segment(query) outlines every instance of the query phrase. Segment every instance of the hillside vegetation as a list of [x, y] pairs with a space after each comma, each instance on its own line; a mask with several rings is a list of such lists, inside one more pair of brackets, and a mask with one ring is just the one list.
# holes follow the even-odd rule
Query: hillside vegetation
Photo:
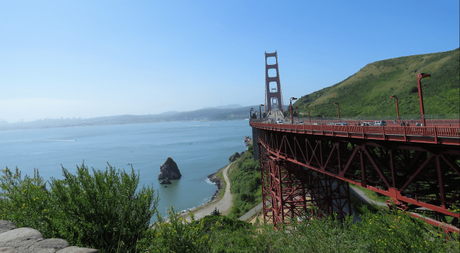
[[438, 53], [402, 57], [370, 63], [353, 75], [339, 83], [304, 96], [297, 101], [293, 106], [296, 111], [300, 116], [307, 115], [307, 106], [309, 106], [312, 117], [337, 117], [337, 107], [332, 103], [339, 102], [341, 118], [389, 117], [396, 118], [396, 109], [395, 102], [391, 95], [396, 95], [398, 99], [400, 115], [403, 119], [420, 118], [420, 110], [417, 83], [417, 73], [423, 73], [432, 74], [431, 78], [422, 79], [423, 101], [426, 115], [436, 118], [458, 118], [460, 107], [460, 76], [459, 49], [451, 51]]
[[251, 145], [241, 158], [240, 158], [231, 166], [228, 174], [231, 182], [231, 191], [234, 195], [234, 199], [233, 206], [229, 215], [232, 218], [237, 218], [244, 214], [256, 205], [262, 201], [261, 177], [260, 164], [259, 160], [254, 161], [253, 152], [253, 145]]

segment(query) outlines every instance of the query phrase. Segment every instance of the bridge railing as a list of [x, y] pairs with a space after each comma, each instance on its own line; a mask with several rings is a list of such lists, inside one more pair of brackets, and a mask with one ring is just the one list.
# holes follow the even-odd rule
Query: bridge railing
[[344, 125], [332, 125], [286, 124], [276, 124], [265, 122], [262, 120], [251, 120], [250, 122], [251, 126], [262, 129], [268, 130], [306, 134], [332, 136], [353, 138], [398, 141], [424, 143], [456, 145], [460, 145], [460, 127], [453, 127], [444, 125], [423, 127], [417, 126], [398, 126], [394, 125], [386, 126], [366, 126]]

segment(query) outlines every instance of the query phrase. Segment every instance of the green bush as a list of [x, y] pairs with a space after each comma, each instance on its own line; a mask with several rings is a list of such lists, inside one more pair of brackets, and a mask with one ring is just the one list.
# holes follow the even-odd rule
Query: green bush
[[157, 213], [158, 220], [151, 229], [146, 230], [143, 237], [138, 244], [139, 251], [144, 252], [209, 252], [210, 246], [209, 234], [203, 232], [203, 225], [204, 219], [198, 222], [194, 220], [193, 213], [191, 213], [191, 222], [188, 221], [180, 216], [180, 213], [174, 211], [173, 206], [169, 211], [169, 217], [167, 222]]
[[137, 192], [139, 177], [132, 167], [130, 175], [109, 165], [105, 171], [92, 169], [92, 174], [84, 164], [78, 167], [75, 176], [62, 167], [64, 179], [60, 180], [52, 178], [48, 190], [45, 183], [36, 170], [32, 178], [27, 176], [23, 179], [18, 169], [13, 173], [7, 168], [2, 171], [4, 175], [0, 178], [2, 190], [1, 198], [2, 219], [12, 220], [19, 227], [27, 226], [39, 230], [45, 238], [59, 237], [65, 239], [72, 245], [95, 248], [108, 252], [119, 252], [134, 251], [137, 242], [148, 228], [151, 217], [155, 214], [159, 196], [155, 196], [153, 188], [144, 186]]
[[373, 213], [365, 210], [360, 222], [354, 222], [351, 215], [341, 223], [330, 217], [320, 219], [316, 218], [303, 220], [299, 222], [293, 219], [292, 224], [276, 231], [272, 225], [264, 225], [258, 230], [242, 230], [215, 232], [211, 238], [211, 242], [214, 247], [209, 252], [343, 252], [460, 252], [459, 234], [455, 233], [448, 236], [439, 228], [430, 225], [421, 220], [412, 218], [408, 213], [397, 212], [393, 214], [387, 212]]
[[35, 169], [33, 177], [26, 176], [22, 179], [21, 173], [17, 168], [14, 172], [7, 168], [2, 170], [3, 175], [0, 179], [1, 192], [0, 193], [0, 201], [1, 215], [0, 219], [13, 221], [17, 226], [21, 227], [26, 226], [34, 228], [38, 230], [46, 237], [56, 237], [60, 234], [55, 226], [56, 220], [60, 220], [63, 216], [61, 212], [56, 212], [55, 203], [51, 197], [49, 192], [46, 188], [46, 182], [39, 176], [39, 172]]
[[272, 225], [263, 225], [258, 228], [246, 222], [232, 219], [224, 216], [215, 215], [207, 216], [198, 221], [187, 222], [171, 209], [169, 223], [164, 221], [160, 218], [153, 228], [146, 231], [146, 235], [139, 244], [139, 250], [143, 252], [279, 252], [459, 252], [459, 236], [455, 233], [448, 236], [439, 228], [434, 227], [418, 219], [411, 218], [409, 214], [398, 211], [394, 213], [384, 212], [372, 213], [364, 208], [361, 222], [354, 222], [352, 216], [348, 217], [341, 223], [331, 217], [306, 219], [299, 221], [293, 219], [292, 224], [275, 230]]
[[[236, 240], [235, 235], [241, 236], [242, 240], [248, 242], [252, 240], [249, 234], [254, 235], [255, 231], [254, 227], [250, 224], [244, 221], [235, 220], [221, 215], [212, 215], [206, 216], [197, 222], [191, 213], [191, 222], [184, 218], [171, 207], [168, 220], [167, 222], [158, 214], [158, 222], [150, 229], [145, 232], [145, 235], [138, 245], [138, 250], [142, 252], [232, 252], [228, 250], [232, 240]], [[232, 251], [239, 252], [248, 245], [240, 242], [238, 246], [239, 251]]]
[[202, 231], [205, 232], [209, 232], [213, 233], [217, 231], [222, 231], [233, 232], [238, 231], [242, 229], [254, 229], [253, 225], [245, 221], [238, 220], [236, 219], [232, 219], [226, 216], [218, 215], [208, 215], [203, 218], [199, 221], [202, 225]]

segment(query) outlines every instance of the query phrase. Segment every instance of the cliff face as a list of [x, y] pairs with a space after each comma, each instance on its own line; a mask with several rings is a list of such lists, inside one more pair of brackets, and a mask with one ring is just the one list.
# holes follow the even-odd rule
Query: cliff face
[[168, 179], [171, 180], [180, 179], [182, 175], [181, 174], [176, 163], [172, 158], [168, 157], [166, 161], [160, 166], [160, 172], [158, 176], [158, 180]]

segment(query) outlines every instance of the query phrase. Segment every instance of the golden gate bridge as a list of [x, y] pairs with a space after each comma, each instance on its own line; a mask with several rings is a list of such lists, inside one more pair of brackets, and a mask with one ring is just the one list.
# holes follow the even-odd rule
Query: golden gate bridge
[[[426, 124], [421, 91], [421, 79], [430, 76], [422, 73], [417, 76], [419, 88], [421, 119], [411, 126], [402, 125], [400, 120], [375, 126], [356, 121], [346, 121], [340, 120], [341, 124], [330, 124], [326, 121], [308, 119], [299, 124], [294, 124], [292, 117], [292, 97], [290, 107], [291, 120], [276, 123], [276, 117], [280, 117], [284, 111], [282, 100], [278, 69], [277, 53], [265, 53], [266, 77], [266, 89], [265, 114], [260, 113], [259, 117], [251, 117], [250, 125], [253, 129], [253, 133], [255, 157], [260, 159], [262, 179], [263, 212], [265, 221], [276, 225], [286, 223], [299, 216], [307, 216], [314, 206], [320, 211], [320, 215], [336, 215], [339, 220], [351, 213], [349, 184], [355, 184], [389, 197], [388, 206], [408, 212], [413, 216], [421, 218], [431, 224], [443, 227], [445, 231], [460, 231], [460, 125], [459, 120], [432, 121]], [[270, 57], [274, 58], [268, 63]]]

